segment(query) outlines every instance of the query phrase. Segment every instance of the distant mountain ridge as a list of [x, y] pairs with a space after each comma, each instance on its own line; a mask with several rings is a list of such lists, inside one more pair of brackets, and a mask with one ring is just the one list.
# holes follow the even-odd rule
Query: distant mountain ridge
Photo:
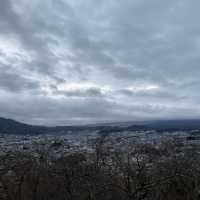
[[20, 122], [15, 121], [15, 120], [3, 118], [0, 118], [0, 133], [9, 134], [40, 134], [45, 130], [45, 127], [39, 126], [28, 125]]
[[28, 135], [47, 134], [67, 133], [70, 131], [82, 131], [86, 129], [86, 127], [80, 126], [60, 126], [50, 127], [44, 126], [30, 125], [13, 120], [0, 117], [0, 133], [5, 134], [9, 134], [24, 135]]
[[75, 133], [78, 131], [83, 131], [81, 132], [88, 131], [113, 132], [124, 131], [133, 131], [150, 130], [154, 130], [162, 132], [163, 131], [189, 130], [193, 130], [196, 129], [200, 130], [200, 120], [165, 120], [145, 121], [144, 123], [140, 122], [141, 123], [131, 122], [124, 122], [101, 124], [92, 125], [72, 126], [60, 126], [50, 127], [42, 126], [30, 125], [13, 120], [0, 117], [0, 134], [8, 134], [23, 135], [52, 134], [65, 134], [70, 132]]

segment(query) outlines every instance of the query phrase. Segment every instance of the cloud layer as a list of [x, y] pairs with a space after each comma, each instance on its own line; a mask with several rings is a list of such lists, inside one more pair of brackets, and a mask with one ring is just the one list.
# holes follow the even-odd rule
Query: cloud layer
[[195, 118], [200, 117], [200, 110], [199, 105], [200, 97], [198, 93], [200, 82], [200, 55], [200, 37], [199, 12], [200, 2], [196, 0], [170, 0], [166, 1], [154, 0], [120, 0], [116, 1], [112, 0], [56, 0], [36, 0], [32, 1], [24, 0], [1, 0], [0, 13], [0, 108], [1, 116], [17, 119], [28, 123], [53, 125], [74, 124], [113, 121], [120, 121], [174, 118]]

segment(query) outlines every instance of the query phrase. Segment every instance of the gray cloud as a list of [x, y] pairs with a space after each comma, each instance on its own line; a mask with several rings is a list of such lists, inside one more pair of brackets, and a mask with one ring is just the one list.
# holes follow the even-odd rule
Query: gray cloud
[[[93, 0], [80, 0], [76, 1], [66, 0], [51, 1], [47, 0], [42, 1], [36, 0], [32, 1], [22, 0], [17, 1], [11, 0], [2, 0], [0, 10], [0, 87], [1, 99], [0, 112], [5, 116], [28, 122], [50, 124], [83, 123], [102, 121], [137, 120], [152, 118], [183, 118], [200, 117], [200, 112], [197, 108], [200, 101], [200, 95], [198, 95], [200, 70], [199, 66], [200, 34], [200, 28], [198, 20], [200, 16], [198, 9], [200, 5], [199, 0], [188, 1], [171, 0], [163, 2], [159, 0], [128, 0], [124, 1], [104, 0], [99, 1]], [[7, 104], [13, 104], [10, 108]]]
[[25, 78], [19, 74], [11, 72], [12, 71], [6, 70], [10, 67], [6, 66], [4, 66], [0, 65], [0, 88], [14, 93], [20, 92], [26, 90], [24, 91], [31, 90], [35, 90], [40, 88], [38, 87], [40, 87], [38, 82], [34, 82], [34, 81], [27, 78]]
[[94, 88], [82, 89], [66, 90], [68, 91], [64, 90], [59, 90], [56, 88], [52, 89], [54, 90], [53, 94], [55, 95], [59, 95], [67, 97], [92, 97], [97, 98], [102, 96], [103, 95], [100, 88]]

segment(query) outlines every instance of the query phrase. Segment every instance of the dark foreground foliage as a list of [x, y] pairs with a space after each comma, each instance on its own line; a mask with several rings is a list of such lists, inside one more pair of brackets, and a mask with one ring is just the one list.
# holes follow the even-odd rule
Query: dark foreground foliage
[[64, 153], [58, 158], [52, 158], [47, 150], [29, 153], [15, 152], [3, 154], [0, 159], [0, 199], [3, 200], [195, 200], [200, 199], [200, 156], [198, 146], [192, 145], [185, 145], [174, 140], [167, 141], [156, 144], [150, 144], [134, 143], [130, 144], [125, 148], [111, 148], [110, 143], [106, 142], [106, 137], [102, 137], [95, 141], [93, 151], [89, 153], [78, 152]]

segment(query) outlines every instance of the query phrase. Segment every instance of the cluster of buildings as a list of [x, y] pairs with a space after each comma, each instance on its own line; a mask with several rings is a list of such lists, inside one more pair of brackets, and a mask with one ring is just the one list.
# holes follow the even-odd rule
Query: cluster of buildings
[[[71, 152], [76, 152], [81, 150], [81, 152], [88, 152], [92, 151], [98, 138], [102, 137], [97, 131], [85, 133], [80, 132], [60, 135], [34, 135], [36, 136], [28, 135], [10, 135], [0, 134], [0, 154], [4, 154], [12, 151], [16, 152], [20, 152], [29, 153], [34, 152], [46, 151], [50, 153], [58, 155], [62, 153]], [[200, 144], [200, 137], [199, 130], [194, 130], [192, 131], [180, 131], [168, 132], [144, 131], [129, 131], [117, 132], [108, 134], [106, 139], [109, 144], [110, 148], [118, 148], [122, 149], [127, 147], [130, 143], [133, 144], [138, 142], [143, 143], [157, 143], [166, 139], [172, 139], [184, 143], [195, 143]]]

